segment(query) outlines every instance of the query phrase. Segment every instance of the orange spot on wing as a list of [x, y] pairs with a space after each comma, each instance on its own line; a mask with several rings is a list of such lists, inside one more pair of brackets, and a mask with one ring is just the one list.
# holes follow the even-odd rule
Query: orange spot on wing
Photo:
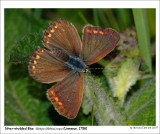
[[37, 64], [37, 62], [38, 61], [34, 60], [34, 64]]
[[55, 96], [55, 92], [53, 91], [51, 91], [51, 93], [54, 97]]
[[55, 27], [54, 25], [54, 28], [58, 28], [57, 24]]
[[98, 33], [98, 31], [93, 31], [94, 34]]
[[54, 33], [55, 30], [53, 28], [50, 32]]
[[90, 32], [92, 31], [87, 29], [87, 33], [92, 33]]
[[38, 55], [36, 55], [36, 59], [40, 59], [40, 56]]
[[41, 52], [43, 53], [44, 52], [43, 48]]
[[58, 101], [59, 100], [58, 97], [53, 98], [56, 100], [54, 101]]
[[32, 66], [32, 69], [35, 69], [35, 66]]
[[53, 35], [49, 34], [48, 37], [51, 37]]
[[59, 105], [62, 106], [62, 102], [58, 102]]
[[98, 32], [102, 35], [104, 34], [102, 31]]

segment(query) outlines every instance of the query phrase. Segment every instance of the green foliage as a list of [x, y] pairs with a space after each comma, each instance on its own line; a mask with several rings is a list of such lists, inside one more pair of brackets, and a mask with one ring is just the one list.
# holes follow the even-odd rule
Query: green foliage
[[[140, 64], [138, 60], [137, 59], [133, 59], [129, 58], [127, 60], [123, 61], [121, 65], [117, 71], [117, 72], [116, 76], [112, 77], [108, 77], [108, 80], [109, 82], [114, 96], [119, 98], [120, 102], [120, 105], [123, 105], [124, 101], [126, 95], [129, 90], [130, 87], [136, 83], [136, 82], [140, 77], [139, 66]], [[106, 74], [107, 76], [107, 72], [106, 70]]]
[[148, 23], [146, 14], [146, 10], [144, 9], [133, 9], [133, 12], [135, 24], [138, 38], [139, 45], [140, 51], [140, 53], [142, 57], [145, 61], [149, 68], [150, 72], [152, 72], [151, 58], [150, 45], [150, 39]]
[[[145, 79], [140, 80], [134, 75], [146, 75], [149, 69], [144, 67], [148, 63], [142, 64], [138, 45], [134, 28], [127, 28], [133, 26], [133, 15], [131, 9], [5, 9], [5, 87], [5, 116], [4, 114], [5, 121], [5, 125], [155, 125], [155, 80], [151, 80], [150, 82], [143, 80]], [[43, 84], [35, 81], [29, 76], [26, 64], [30, 56], [37, 47], [42, 45], [43, 32], [47, 27], [50, 21], [62, 18], [72, 22], [77, 28], [81, 36], [82, 27], [86, 24], [100, 25], [102, 28], [111, 27], [119, 31], [125, 28], [125, 29], [121, 34], [120, 32], [121, 39], [118, 46], [113, 53], [112, 53], [107, 56], [112, 58], [109, 58], [98, 62], [108, 70], [97, 74], [98, 78], [93, 76], [94, 73], [85, 75], [85, 86], [82, 106], [76, 119], [70, 120], [58, 114], [46, 96], [46, 91], [54, 84]], [[129, 76], [125, 82], [127, 86], [124, 91], [122, 99], [124, 111], [118, 104], [118, 98], [113, 97], [113, 87], [107, 82], [112, 80], [112, 78], [117, 78], [116, 82], [123, 82], [122, 77], [119, 76]], [[142, 20], [141, 22], [148, 21], [150, 28], [153, 31], [151, 36], [153, 41], [155, 41], [155, 36], [154, 32], [155, 24], [151, 24], [149, 20], [151, 16], [154, 16], [154, 9], [147, 11], [149, 19]], [[141, 53], [149, 53], [149, 51], [145, 51], [145, 49], [140, 49]], [[143, 30], [149, 35], [149, 32], [144, 25]], [[140, 83], [149, 83], [144, 85], [135, 83], [138, 79]], [[112, 56], [115, 52], [118, 56], [113, 58]], [[144, 38], [139, 38], [138, 34], [138, 41], [146, 39]], [[139, 65], [145, 68], [139, 70]], [[93, 115], [96, 117], [93, 124]], [[94, 110], [91, 109], [94, 103]], [[20, 63], [22, 64], [10, 64], [12, 63]], [[96, 64], [92, 66], [96, 68]], [[104, 75], [105, 75], [108, 80], [105, 79]], [[131, 75], [124, 75], [129, 73]], [[129, 69], [133, 71], [132, 73]], [[25, 63], [21, 62], [25, 61]]]
[[146, 82], [143, 88], [142, 88], [133, 95], [130, 99], [125, 107], [128, 117], [128, 124], [131, 125], [156, 125], [156, 110], [155, 112], [156, 104], [155, 106], [156, 98], [156, 90], [155, 83], [156, 83], [155, 79], [151, 79]]
[[[47, 113], [46, 109], [48, 109], [50, 105], [46, 100], [44, 101], [39, 100], [32, 96], [30, 89], [31, 88], [29, 82], [30, 84], [30, 79], [26, 78], [14, 80], [11, 81], [10, 78], [7, 73], [7, 77], [10, 81], [8, 84], [6, 81], [5, 86], [5, 125], [43, 125], [47, 124], [48, 125], [52, 125], [52, 123], [50, 119], [46, 117], [48, 116]], [[35, 89], [38, 90], [38, 88]]]
[[13, 48], [10, 54], [10, 57], [9, 62], [27, 62], [29, 58], [29, 56], [33, 54], [33, 53], [36, 49], [37, 48], [39, 47], [37, 46], [42, 46], [42, 42], [41, 44], [42, 39], [43, 39], [41, 34], [29, 34], [27, 35], [20, 40]]
[[94, 78], [88, 74], [86, 74], [85, 77], [84, 91], [85, 95], [89, 101], [91, 106], [94, 104], [94, 108], [96, 112], [95, 111], [95, 116], [97, 120], [99, 125], [125, 125], [125, 119], [123, 114], [122, 116], [120, 109], [117, 107], [116, 106], [113, 99], [107, 95], [107, 94], [104, 88], [101, 87], [101, 81], [100, 83], [99, 79]]
[[121, 30], [121, 31], [125, 28], [133, 26], [132, 25], [133, 20], [132, 16], [131, 9], [115, 9], [116, 11], [117, 19], [117, 23], [118, 23]]

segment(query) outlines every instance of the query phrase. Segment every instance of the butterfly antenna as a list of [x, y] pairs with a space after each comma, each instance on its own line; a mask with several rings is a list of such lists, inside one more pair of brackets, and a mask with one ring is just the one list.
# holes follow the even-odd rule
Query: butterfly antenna
[[105, 68], [88, 68], [91, 69], [96, 69], [94, 70], [98, 69], [96, 70], [101, 70]]

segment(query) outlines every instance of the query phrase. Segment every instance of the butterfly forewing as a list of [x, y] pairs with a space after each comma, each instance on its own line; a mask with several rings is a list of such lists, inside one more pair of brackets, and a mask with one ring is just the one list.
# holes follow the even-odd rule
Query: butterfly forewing
[[48, 90], [48, 97], [51, 101], [55, 107], [58, 112], [62, 115], [68, 118], [72, 119], [76, 117], [80, 107], [83, 95], [84, 82], [84, 78], [83, 74], [75, 71], [72, 71], [66, 78], [52, 87]]
[[90, 25], [86, 26], [85, 25], [83, 32], [83, 42], [82, 51], [82, 55], [84, 62], [88, 65], [92, 64], [98, 61], [108, 54], [108, 53], [114, 49], [120, 39], [119, 33], [114, 30], [110, 28], [104, 30], [99, 27], [95, 27]]
[[43, 48], [39, 47], [30, 58], [28, 68], [30, 76], [31, 76], [36, 80], [45, 83], [51, 83], [62, 80], [71, 70], [72, 69], [67, 68], [67, 66], [62, 62], [58, 60], [55, 57], [52, 53]]
[[82, 49], [82, 45], [81, 40], [77, 31], [75, 27], [70, 23], [68, 21], [59, 19], [60, 20], [54, 21], [55, 22], [49, 24], [48, 28], [45, 30], [44, 35], [43, 43], [45, 47], [49, 48], [51, 51], [53, 47], [56, 47], [68, 52], [70, 54], [74, 56], [80, 57], [80, 54]]

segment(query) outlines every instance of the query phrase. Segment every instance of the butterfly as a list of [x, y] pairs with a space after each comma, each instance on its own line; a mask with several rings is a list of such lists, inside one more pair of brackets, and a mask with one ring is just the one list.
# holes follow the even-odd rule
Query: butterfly
[[83, 37], [82, 42], [76, 29], [73, 24], [66, 20], [60, 19], [49, 24], [48, 28], [44, 32], [43, 42], [44, 48], [40, 47], [30, 56], [28, 67], [28, 70], [31, 77], [36, 80], [43, 83], [48, 83], [59, 82], [51, 87], [47, 92], [48, 97], [54, 106], [58, 113], [70, 119], [74, 119], [77, 115], [80, 108], [83, 96], [84, 82], [84, 72], [88, 72], [88, 65], [95, 63], [100, 60], [115, 48], [117, 44], [120, 39], [119, 33], [114, 30], [110, 28], [102, 29], [102, 28], [90, 25], [86, 25], [83, 29]]

